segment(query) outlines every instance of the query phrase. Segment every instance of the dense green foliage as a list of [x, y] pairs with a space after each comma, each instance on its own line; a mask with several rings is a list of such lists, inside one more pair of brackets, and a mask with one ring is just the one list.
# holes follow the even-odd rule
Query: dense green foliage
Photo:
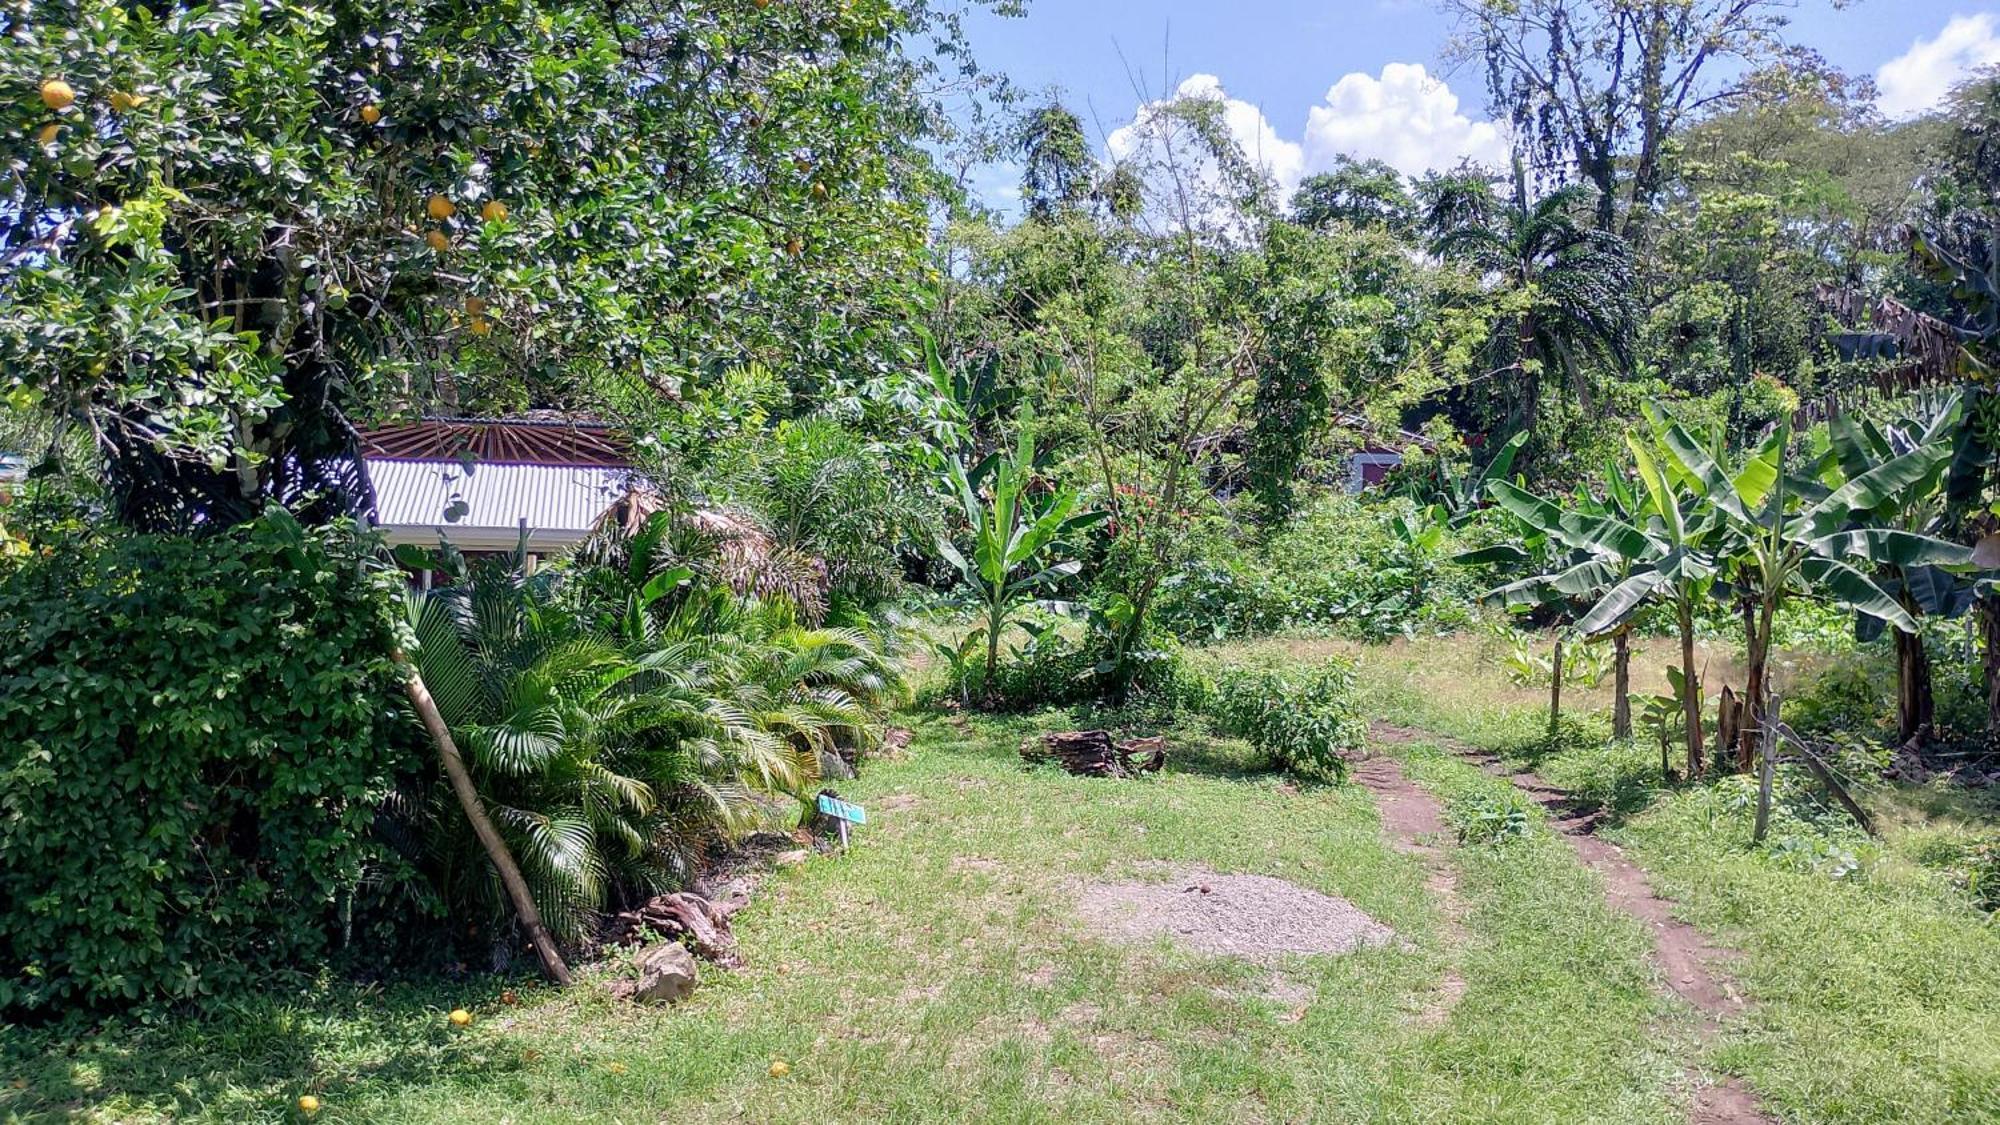
[[1327, 496], [1267, 541], [1241, 544], [1221, 535], [1199, 542], [1193, 559], [1163, 584], [1157, 616], [1158, 625], [1188, 640], [1212, 640], [1267, 632], [1333, 630], [1371, 640], [1466, 625], [1477, 585], [1471, 574], [1449, 563], [1451, 534], [1428, 513], [1394, 505], [1377, 507], [1348, 496]]
[[0, 570], [0, 748], [0, 1009], [48, 1012], [82, 1006], [204, 998], [258, 986], [274, 972], [307, 972], [337, 950], [358, 909], [404, 875], [374, 831], [380, 805], [413, 761], [398, 680], [389, 662], [391, 596], [365, 571], [342, 531], [308, 532], [279, 512], [236, 531], [199, 540], [137, 536], [75, 543]]

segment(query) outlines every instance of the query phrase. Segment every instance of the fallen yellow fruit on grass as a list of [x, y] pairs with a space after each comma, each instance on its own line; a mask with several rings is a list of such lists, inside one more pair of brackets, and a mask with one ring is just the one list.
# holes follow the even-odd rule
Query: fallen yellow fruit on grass
[[66, 109], [74, 103], [76, 96], [72, 87], [62, 79], [50, 78], [41, 83], [39, 90], [42, 101], [48, 109], [59, 112]]
[[460, 1028], [469, 1027], [473, 1021], [473, 1015], [468, 1011], [462, 1008], [453, 1010], [448, 1017], [450, 1024], [455, 1027]]
[[790, 1064], [781, 1058], [770, 1063], [768, 1073], [772, 1078], [783, 1078], [791, 1072]]
[[320, 1101], [313, 1095], [302, 1095], [297, 1100], [297, 1107], [302, 1114], [308, 1117], [316, 1115], [320, 1108]]

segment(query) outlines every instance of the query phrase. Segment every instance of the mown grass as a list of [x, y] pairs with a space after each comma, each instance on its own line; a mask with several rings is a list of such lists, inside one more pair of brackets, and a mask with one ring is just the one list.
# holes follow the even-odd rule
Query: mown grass
[[[1864, 796], [1885, 827], [1878, 842], [1801, 801], [1782, 811], [1769, 848], [1751, 847], [1751, 795], [1744, 778], [1669, 789], [1661, 785], [1657, 748], [1592, 741], [1552, 754], [1539, 744], [1546, 727], [1545, 697], [1507, 684], [1475, 644], [1448, 638], [1369, 650], [1361, 662], [1371, 713], [1385, 719], [1438, 731], [1492, 750], [1556, 783], [1614, 808], [1606, 835], [1626, 846], [1684, 918], [1744, 954], [1731, 971], [1756, 1006], [1714, 1055], [1715, 1065], [1741, 1074], [1787, 1122], [2000, 1122], [2000, 925], [1916, 859], [1937, 836], [1994, 825], [1989, 800], [1928, 789], [1874, 785]], [[1639, 677], [1656, 676], [1664, 653], [1643, 654]], [[1601, 690], [1584, 695], [1580, 707], [1604, 704]], [[1294, 646], [1304, 655], [1332, 642], [1303, 642]]]
[[[1054, 715], [967, 723], [924, 718], [912, 753], [845, 787], [873, 813], [853, 852], [776, 874], [737, 923], [748, 968], [708, 975], [691, 1003], [665, 1012], [624, 1007], [591, 988], [525, 990], [518, 1008], [499, 1005], [497, 979], [361, 990], [340, 985], [252, 1002], [202, 1020], [116, 1021], [88, 1035], [0, 1031], [0, 1120], [295, 1121], [298, 1094], [322, 1098], [320, 1121], [1291, 1121], [1668, 1121], [1680, 1114], [1679, 1040], [1646, 978], [1640, 933], [1603, 909], [1595, 885], [1545, 836], [1497, 849], [1457, 849], [1468, 945], [1448, 948], [1416, 862], [1384, 845], [1371, 801], [1358, 787], [1296, 789], [1265, 773], [1245, 746], [1182, 732], [1169, 775], [1125, 784], [1022, 769], [1013, 751], [1021, 735], [1069, 721]], [[1398, 931], [1402, 941], [1342, 957], [1299, 959], [1274, 969], [1157, 946], [1132, 949], [1102, 942], [1073, 917], [1074, 895], [1089, 881], [1153, 878], [1160, 862], [1275, 875], [1349, 899]], [[1443, 790], [1484, 783], [1433, 752], [1411, 749], [1412, 768]], [[1468, 984], [1463, 1000], [1435, 1025], [1419, 1019], [1452, 962]], [[463, 1004], [479, 1015], [470, 1031], [451, 1032], [443, 1013]], [[781, 1079], [766, 1072], [782, 1057], [793, 1069]]]

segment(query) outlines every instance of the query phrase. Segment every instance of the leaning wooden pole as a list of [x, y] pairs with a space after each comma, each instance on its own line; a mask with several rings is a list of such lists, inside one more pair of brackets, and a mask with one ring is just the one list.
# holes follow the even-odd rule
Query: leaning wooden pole
[[463, 811], [498, 874], [547, 976], [561, 985], [569, 985], [573, 980], [553, 937], [542, 920], [522, 873], [484, 807], [453, 737], [415, 665], [399, 650], [392, 652], [393, 659], [404, 670], [407, 695], [436, 747], [447, 775]]

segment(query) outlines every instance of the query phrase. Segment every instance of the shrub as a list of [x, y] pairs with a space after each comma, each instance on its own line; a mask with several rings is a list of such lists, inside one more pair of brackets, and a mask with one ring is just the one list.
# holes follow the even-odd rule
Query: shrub
[[1368, 640], [1457, 628], [1470, 622], [1477, 590], [1466, 572], [1446, 561], [1457, 549], [1446, 536], [1429, 537], [1426, 516], [1401, 502], [1377, 504], [1344, 493], [1325, 497], [1299, 520], [1257, 548], [1245, 549], [1216, 536], [1201, 544], [1198, 556], [1163, 584], [1153, 620], [1179, 637], [1208, 639], [1291, 630], [1335, 629]]
[[401, 689], [392, 664], [383, 578], [367, 577], [342, 532], [308, 533], [281, 512], [225, 534], [199, 540], [143, 536], [68, 547], [9, 569], [0, 581], [0, 776], [0, 1010], [34, 1010], [220, 995], [250, 987], [268, 972], [320, 960], [364, 880], [381, 880], [388, 860], [371, 833], [376, 808], [407, 759], [394, 740]]
[[1527, 837], [1533, 822], [1524, 800], [1517, 792], [1509, 792], [1462, 794], [1451, 800], [1446, 810], [1446, 817], [1460, 843], [1487, 846], [1496, 846]]
[[1365, 742], [1366, 726], [1355, 697], [1354, 664], [1342, 657], [1331, 657], [1306, 669], [1227, 665], [1216, 674], [1205, 709], [1221, 728], [1271, 755], [1281, 768], [1306, 781], [1336, 782], [1344, 779], [1348, 768], [1342, 753], [1359, 750]]

